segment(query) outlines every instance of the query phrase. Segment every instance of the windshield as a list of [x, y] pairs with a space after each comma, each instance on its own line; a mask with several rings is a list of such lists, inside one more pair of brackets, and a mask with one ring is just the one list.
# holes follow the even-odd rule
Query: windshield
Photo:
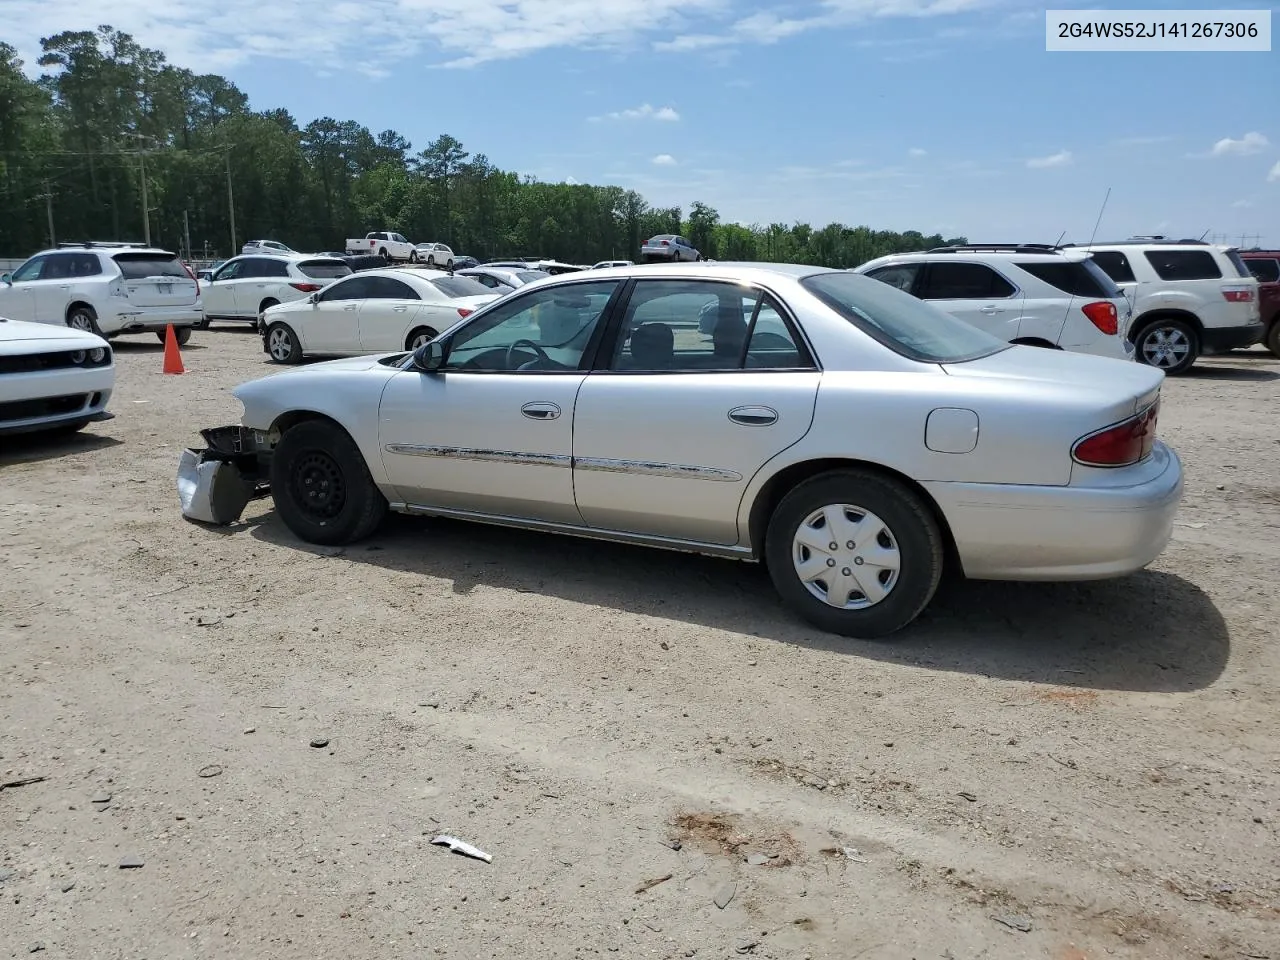
[[847, 321], [899, 354], [924, 362], [947, 363], [978, 359], [1008, 348], [1009, 344], [990, 335], [915, 297], [878, 280], [851, 272], [831, 271], [805, 277], [800, 282], [802, 286]]
[[125, 279], [131, 280], [162, 276], [191, 279], [176, 256], [153, 253], [139, 253], [137, 254], [116, 254], [113, 259], [119, 267]]
[[492, 290], [470, 277], [452, 276], [432, 278], [428, 281], [447, 296], [453, 298], [487, 295], [492, 295]]

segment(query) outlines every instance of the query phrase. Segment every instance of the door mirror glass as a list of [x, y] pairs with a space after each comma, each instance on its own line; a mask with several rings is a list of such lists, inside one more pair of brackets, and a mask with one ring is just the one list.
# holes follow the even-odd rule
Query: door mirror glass
[[314, 292], [307, 297], [307, 301], [313, 305], [319, 302], [319, 292]]
[[7, 272], [0, 276], [0, 282], [7, 284], [11, 284], [12, 280], [12, 274]]
[[447, 353], [443, 342], [437, 339], [422, 345], [414, 354], [414, 367], [422, 372], [433, 373], [441, 369], [446, 359]]

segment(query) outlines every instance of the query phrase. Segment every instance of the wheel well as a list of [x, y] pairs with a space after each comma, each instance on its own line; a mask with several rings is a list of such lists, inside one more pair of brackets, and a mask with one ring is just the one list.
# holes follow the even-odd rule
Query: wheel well
[[92, 305], [83, 301], [74, 301], [68, 305], [65, 315], [64, 320], [69, 320], [72, 313], [77, 309], [82, 308], [86, 309], [96, 318], [97, 314]]
[[425, 332], [433, 333], [438, 336], [439, 332], [436, 328], [426, 324], [422, 324], [413, 328], [406, 337], [405, 345], [405, 349], [410, 349], [410, 345], [415, 337], [419, 334]]
[[1142, 315], [1132, 321], [1129, 327], [1127, 338], [1130, 342], [1134, 342], [1138, 334], [1147, 327], [1161, 320], [1174, 319], [1187, 323], [1196, 331], [1197, 335], [1202, 335], [1204, 330], [1203, 325], [1197, 315], [1187, 311], [1164, 309], [1158, 309]]
[[1030, 337], [1026, 338], [1018, 338], [1009, 342], [1016, 345], [1024, 345], [1059, 350], [1063, 349], [1059, 345], [1041, 338]]
[[275, 298], [269, 297], [265, 299], [260, 303], [258, 311], [260, 314], [266, 310], [268, 306], [278, 305], [279, 301]]
[[758, 494], [752, 506], [749, 519], [749, 532], [752, 551], [756, 557], [763, 558], [765, 536], [770, 518], [784, 496], [802, 482], [820, 474], [835, 470], [857, 468], [873, 472], [900, 483], [917, 495], [936, 521], [944, 541], [945, 565], [953, 570], [961, 572], [962, 568], [953, 535], [945, 517], [935, 501], [920, 484], [900, 472], [876, 463], [852, 459], [829, 458], [802, 462], [785, 468], [768, 480]]
[[302, 410], [288, 412], [281, 415], [273, 422], [268, 432], [272, 439], [274, 445], [285, 432], [295, 426], [302, 423], [315, 420], [326, 421], [349, 434], [343, 426], [331, 417], [314, 411]]

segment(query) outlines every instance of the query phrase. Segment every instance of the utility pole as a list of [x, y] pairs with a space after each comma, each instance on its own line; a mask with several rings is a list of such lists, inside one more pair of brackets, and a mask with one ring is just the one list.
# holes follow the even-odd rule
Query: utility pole
[[186, 260], [192, 259], [192, 253], [189, 229], [189, 212], [184, 209], [184, 245], [186, 253]]
[[226, 145], [225, 150], [228, 200], [231, 241], [230, 256], [235, 256], [237, 247], [233, 192], [230, 159], [230, 145]]
[[144, 222], [144, 241], [149, 248], [151, 243], [148, 194], [146, 173], [145, 168], [145, 152], [140, 150], [139, 155], [141, 179], [141, 188], [142, 206]]
[[52, 195], [48, 181], [46, 179], [44, 198], [46, 202], [46, 209], [50, 243], [50, 248], [57, 247], [54, 226], [52, 203]]

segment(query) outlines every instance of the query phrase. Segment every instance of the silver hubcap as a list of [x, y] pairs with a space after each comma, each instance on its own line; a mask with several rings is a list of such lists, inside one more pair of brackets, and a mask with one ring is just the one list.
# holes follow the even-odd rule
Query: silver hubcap
[[899, 547], [891, 530], [879, 517], [860, 507], [847, 504], [832, 504], [814, 511], [798, 526], [793, 539], [792, 556], [795, 572], [812, 596], [837, 609], [856, 610], [868, 608], [884, 600], [897, 585], [901, 562]]
[[268, 334], [268, 348], [272, 358], [281, 361], [288, 360], [292, 352], [292, 346], [287, 332], [279, 327]]
[[416, 350], [425, 343], [429, 343], [436, 338], [428, 333], [421, 333], [413, 338], [413, 343], [409, 344], [409, 350]]
[[92, 322], [86, 314], [78, 313], [72, 316], [69, 321], [69, 326], [75, 329], [86, 331], [92, 331]]
[[1190, 340], [1182, 330], [1175, 328], [1158, 328], [1148, 333], [1143, 339], [1142, 350], [1144, 358], [1148, 365], [1164, 368], [1172, 367], [1185, 360], [1191, 349]]

